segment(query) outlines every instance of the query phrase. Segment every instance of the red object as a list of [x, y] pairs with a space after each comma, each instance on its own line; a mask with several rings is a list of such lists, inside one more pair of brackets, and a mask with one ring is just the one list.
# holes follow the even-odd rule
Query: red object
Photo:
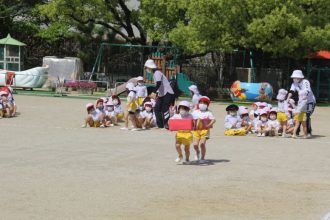
[[308, 58], [313, 59], [330, 59], [330, 51], [320, 50], [320, 51], [313, 53], [309, 54]]
[[7, 71], [6, 78], [6, 85], [13, 85], [15, 74], [15, 72]]
[[172, 131], [188, 131], [193, 130], [193, 119], [169, 119], [169, 130]]

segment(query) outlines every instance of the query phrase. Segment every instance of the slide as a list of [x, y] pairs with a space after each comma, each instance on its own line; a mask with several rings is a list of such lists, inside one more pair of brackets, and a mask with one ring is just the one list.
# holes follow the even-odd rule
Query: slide
[[177, 76], [177, 83], [180, 90], [188, 96], [191, 96], [191, 94], [188, 88], [192, 85], [194, 84], [196, 84], [189, 80], [189, 79], [187, 75], [183, 73], [178, 73]]
[[135, 77], [130, 79], [125, 83], [121, 84], [114, 88], [110, 89], [110, 94], [108, 95], [119, 95], [125, 92], [126, 92], [126, 86], [128, 82], [132, 82], [136, 84], [137, 82], [136, 78]]

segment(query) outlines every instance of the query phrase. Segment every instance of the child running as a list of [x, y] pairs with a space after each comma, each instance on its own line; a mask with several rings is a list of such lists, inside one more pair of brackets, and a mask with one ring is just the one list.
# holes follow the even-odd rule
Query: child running
[[210, 100], [207, 96], [203, 96], [199, 99], [197, 109], [193, 111], [192, 115], [196, 123], [196, 129], [193, 133], [194, 141], [193, 145], [196, 152], [195, 160], [197, 160], [201, 162], [205, 162], [206, 148], [206, 140], [207, 140], [206, 136], [208, 132], [208, 130], [212, 127], [216, 120], [212, 113], [208, 108], [210, 104]]
[[[176, 139], [175, 145], [178, 156], [175, 161], [175, 162], [179, 163], [182, 162], [183, 158], [182, 150], [181, 149], [181, 145], [184, 145], [185, 155], [185, 161], [189, 163], [190, 151], [190, 146], [192, 142], [193, 137], [191, 131], [177, 131], [176, 136], [175, 135]], [[180, 101], [178, 108], [178, 112], [170, 119], [193, 119], [193, 116], [189, 113], [190, 109], [190, 103], [187, 101]]]

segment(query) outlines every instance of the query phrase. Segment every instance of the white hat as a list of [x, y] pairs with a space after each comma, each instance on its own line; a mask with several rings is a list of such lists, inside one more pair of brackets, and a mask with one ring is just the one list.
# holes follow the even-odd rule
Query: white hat
[[179, 103], [179, 107], [182, 106], [186, 107], [190, 109], [190, 102], [186, 101], [182, 101]]
[[149, 59], [145, 62], [144, 66], [148, 68], [154, 69], [158, 68], [157, 67], [155, 63], [152, 59]]
[[283, 101], [288, 93], [288, 91], [284, 89], [280, 89], [278, 92], [278, 94], [276, 98], [277, 100], [282, 101]]
[[266, 106], [270, 109], [272, 109], [274, 107], [270, 104], [269, 104]]
[[149, 106], [153, 107], [153, 103], [151, 102], [145, 102], [144, 105], [144, 107]]
[[264, 110], [268, 113], [269, 113], [271, 109], [268, 107], [266, 107], [260, 110]]
[[144, 81], [144, 78], [141, 76], [139, 76], [135, 79], [138, 81]]
[[240, 108], [242, 109], [239, 109], [239, 114], [241, 115], [248, 114], [248, 109], [244, 108]]
[[263, 108], [268, 107], [268, 103], [264, 102], [260, 102], [258, 106], [259, 108]]
[[195, 94], [199, 94], [199, 91], [197, 86], [196, 85], [192, 85], [187, 88]]
[[277, 108], [273, 108], [272, 109], [271, 108], [269, 112], [271, 112], [269, 113], [273, 112], [277, 113], [278, 109]]
[[126, 88], [131, 91], [132, 89], [133, 91], [135, 86], [134, 83], [130, 82], [129, 82], [126, 84]]
[[94, 104], [90, 103], [86, 104], [86, 109], [91, 108], [89, 107], [94, 107]]
[[252, 109], [249, 113], [249, 115], [252, 115], [257, 114], [257, 111], [253, 110]]
[[303, 79], [304, 77], [304, 76], [301, 70], [294, 70], [291, 76], [291, 78], [298, 78]]
[[111, 99], [109, 100], [104, 104], [107, 106], [113, 106], [114, 105]]
[[264, 109], [260, 109], [259, 112], [260, 117], [261, 115], [268, 114], [268, 113], [269, 112]]

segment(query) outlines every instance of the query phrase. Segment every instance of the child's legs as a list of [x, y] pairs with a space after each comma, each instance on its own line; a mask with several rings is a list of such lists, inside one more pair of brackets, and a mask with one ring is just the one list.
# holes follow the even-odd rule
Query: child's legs
[[295, 121], [295, 127], [294, 125], [293, 135], [296, 135], [297, 131], [298, 130], [300, 126], [300, 122], [299, 121]]
[[304, 135], [305, 136], [307, 136], [308, 131], [307, 126], [307, 125], [306, 121], [303, 121], [302, 124]]
[[130, 120], [134, 128], [136, 128], [137, 127], [135, 114], [133, 113], [129, 113], [128, 119]]
[[185, 153], [186, 161], [189, 161], [190, 153], [190, 145], [185, 145]]
[[128, 128], [128, 123], [129, 113], [130, 112], [126, 111], [124, 116], [125, 122], [125, 127]]
[[201, 155], [201, 160], [205, 160], [206, 150], [206, 138], [204, 138], [200, 140]]
[[176, 142], [176, 146], [175, 144], [176, 150], [177, 152], [179, 157], [182, 158], [183, 158], [181, 147], [181, 143], [180, 142]]
[[196, 139], [196, 137], [193, 143], [194, 148], [197, 154], [198, 153], [200, 152], [199, 147], [199, 145], [200, 139]]
[[91, 128], [94, 124], [94, 120], [93, 122], [92, 115], [91, 117], [90, 115], [85, 118], [85, 122], [86, 126], [88, 124]]
[[281, 128], [282, 126], [283, 134], [285, 134], [287, 127], [287, 121], [282, 121], [281, 123], [280, 121]]

